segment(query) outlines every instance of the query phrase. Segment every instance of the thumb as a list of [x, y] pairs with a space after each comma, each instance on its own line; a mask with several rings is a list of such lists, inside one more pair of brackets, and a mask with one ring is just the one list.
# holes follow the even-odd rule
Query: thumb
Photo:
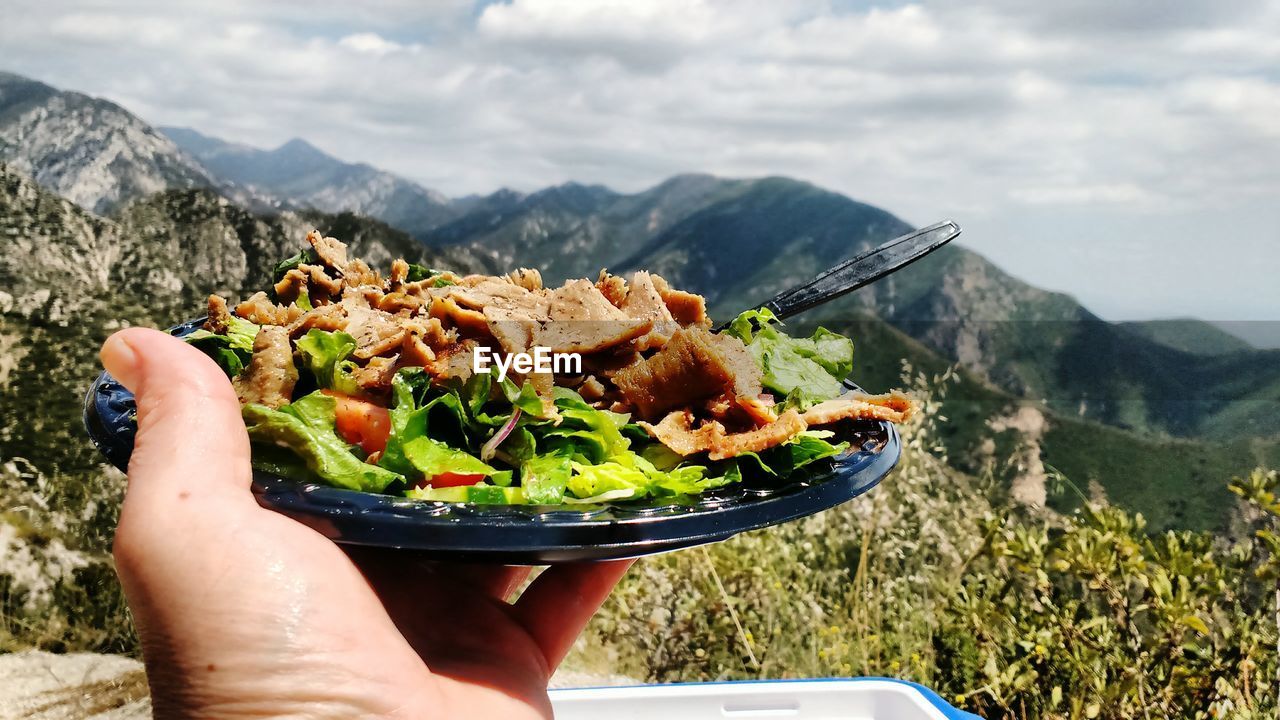
[[223, 371], [206, 355], [183, 341], [156, 330], [135, 328], [114, 333], [102, 346], [101, 359], [108, 372], [136, 395], [138, 429], [128, 471], [128, 499], [150, 506], [169, 505], [191, 498], [240, 495], [248, 500], [251, 475], [249, 443], [240, 412], [240, 404]]

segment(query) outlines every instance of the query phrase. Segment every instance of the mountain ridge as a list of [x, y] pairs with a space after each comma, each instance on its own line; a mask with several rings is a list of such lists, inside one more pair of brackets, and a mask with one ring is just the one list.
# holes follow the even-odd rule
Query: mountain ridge
[[347, 163], [328, 154], [301, 138], [294, 138], [271, 150], [263, 150], [242, 144], [228, 142], [188, 128], [163, 127], [159, 130], [218, 177], [276, 199], [281, 204], [297, 209], [309, 207], [324, 212], [354, 212], [379, 219], [414, 235], [420, 235], [437, 226], [460, 216], [463, 211], [444, 194], [364, 163]]
[[83, 207], [100, 213], [108, 212], [135, 198], [173, 187], [215, 186], [215, 180], [173, 143], [114, 102], [63, 90], [10, 73], [0, 73], [0, 159], [33, 177], [37, 182]]

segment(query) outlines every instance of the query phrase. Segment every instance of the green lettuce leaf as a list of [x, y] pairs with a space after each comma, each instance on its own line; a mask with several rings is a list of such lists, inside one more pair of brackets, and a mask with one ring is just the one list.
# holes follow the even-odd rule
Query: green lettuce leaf
[[566, 499], [584, 502], [627, 499], [631, 500], [647, 497], [676, 497], [697, 494], [741, 480], [741, 474], [736, 463], [728, 463], [723, 475], [708, 477], [706, 466], [687, 466], [661, 470], [642, 456], [629, 452], [607, 462], [594, 464], [572, 463], [573, 474], [569, 480]]
[[531, 504], [554, 505], [561, 504], [572, 475], [572, 462], [569, 457], [557, 454], [530, 458], [521, 465], [520, 479], [526, 501]]
[[777, 317], [767, 309], [745, 311], [733, 321], [725, 332], [743, 341], [763, 371], [763, 385], [786, 399], [784, 406], [803, 408], [840, 395], [844, 389], [841, 381], [852, 371], [854, 346], [851, 340], [822, 328], [818, 329], [811, 338], [793, 338], [779, 331]]
[[430, 278], [436, 278], [433, 284], [436, 287], [442, 287], [455, 284], [443, 277], [436, 277], [443, 274], [445, 271], [432, 268], [416, 263], [409, 263], [409, 269], [406, 278], [408, 282], [416, 282]]
[[450, 390], [420, 405], [418, 405], [416, 387], [424, 381], [425, 375], [415, 369], [405, 369], [396, 374], [392, 383], [392, 404], [388, 411], [391, 427], [387, 445], [378, 462], [381, 466], [408, 476], [419, 470], [406, 456], [405, 445], [418, 439], [430, 437], [451, 447], [460, 448], [470, 447], [473, 429], [463, 402], [456, 390]]
[[494, 468], [469, 453], [428, 437], [418, 437], [403, 443], [403, 455], [410, 465], [423, 477], [430, 478], [436, 475], [448, 472], [469, 474], [474, 473], [489, 476], [497, 472]]
[[661, 472], [651, 478], [654, 495], [694, 495], [735, 482], [741, 479], [736, 463], [729, 463], [723, 476], [706, 477], [707, 468], [700, 466], [689, 466], [677, 468], [666, 472]]
[[583, 464], [575, 461], [572, 465], [573, 473], [568, 483], [568, 490], [576, 499], [588, 501], [598, 499], [602, 496], [609, 495], [609, 499], [637, 499], [645, 496], [649, 493], [650, 479], [643, 471], [615, 462], [607, 462], [596, 464]]
[[481, 484], [481, 485], [438, 488], [416, 488], [409, 490], [405, 495], [410, 498], [443, 502], [481, 504], [524, 504], [528, 502], [521, 487], [501, 487]]
[[[400, 474], [364, 462], [352, 452], [350, 446], [337, 435], [335, 429], [335, 399], [316, 391], [276, 410], [255, 403], [245, 406], [242, 411], [251, 441], [258, 445], [271, 445], [286, 448], [294, 453], [315, 476], [334, 486], [367, 492], [381, 492], [394, 482], [404, 480]], [[280, 454], [262, 455], [254, 452], [253, 461], [258, 470], [271, 471], [281, 469], [282, 462]]]
[[214, 359], [229, 377], [235, 377], [240, 373], [251, 358], [254, 341], [260, 326], [252, 322], [232, 315], [229, 321], [228, 332], [224, 335], [215, 334], [202, 328], [191, 333], [183, 339]]
[[352, 336], [344, 332], [330, 332], [312, 328], [301, 338], [296, 341], [296, 347], [303, 359], [305, 365], [315, 378], [319, 387], [333, 390], [349, 395], [357, 395], [360, 391], [352, 373], [356, 363], [347, 359], [356, 348], [356, 342]]
[[514, 407], [521, 409], [523, 413], [535, 418], [546, 418], [548, 414], [541, 399], [531, 383], [526, 381], [523, 385], [517, 388], [514, 382], [508, 378], [502, 378], [499, 383], [502, 392], [507, 401]]
[[273, 284], [278, 283], [289, 271], [298, 267], [303, 264], [314, 265], [320, 265], [321, 261], [313, 248], [307, 248], [300, 251], [294, 255], [282, 261], [275, 266], [272, 274]]
[[628, 423], [629, 415], [594, 409], [575, 392], [569, 389], [556, 387], [553, 392], [554, 401], [562, 419], [560, 425], [554, 430], [546, 432], [548, 436], [560, 435], [588, 440], [598, 446], [600, 460], [614, 458], [628, 452], [631, 443], [620, 431]]
[[831, 443], [828, 439], [834, 436], [834, 432], [823, 430], [805, 430], [780, 445], [758, 453], [744, 453], [736, 456], [735, 460], [742, 461], [748, 458], [759, 464], [761, 470], [771, 475], [785, 477], [790, 473], [813, 463], [845, 453], [849, 446], [849, 442]]
[[848, 442], [842, 442], [834, 444], [827, 440], [835, 434], [831, 431], [811, 430], [806, 430], [779, 446], [779, 450], [786, 453], [791, 469], [798, 469], [815, 462], [839, 455], [847, 450], [849, 446]]

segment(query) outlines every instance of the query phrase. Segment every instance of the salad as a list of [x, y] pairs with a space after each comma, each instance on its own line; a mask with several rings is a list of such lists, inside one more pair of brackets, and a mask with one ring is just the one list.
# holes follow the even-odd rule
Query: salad
[[853, 343], [821, 328], [808, 338], [789, 337], [769, 310], [745, 311], [722, 332], [714, 333], [701, 296], [673, 288], [659, 275], [638, 270], [627, 279], [602, 271], [597, 280], [576, 279], [548, 289], [537, 270], [520, 269], [503, 276], [461, 275], [396, 259], [385, 277], [359, 259], [348, 258], [345, 244], [312, 230], [307, 248], [274, 267], [274, 286], [232, 307], [222, 296], [210, 296], [207, 323], [186, 338], [225, 369], [241, 401], [255, 468], [275, 475], [358, 491], [446, 502], [559, 505], [685, 498], [740, 481], [746, 472], [778, 478], [847, 450], [828, 425], [862, 417], [902, 423], [913, 411], [912, 401], [900, 391], [877, 396], [848, 391], [841, 383], [852, 369]]

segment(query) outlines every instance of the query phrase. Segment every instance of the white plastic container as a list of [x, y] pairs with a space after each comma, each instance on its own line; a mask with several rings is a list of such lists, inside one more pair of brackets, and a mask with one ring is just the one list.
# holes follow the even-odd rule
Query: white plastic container
[[836, 679], [676, 684], [552, 690], [551, 697], [557, 720], [687, 720], [781, 718], [800, 720], [969, 720], [978, 717], [950, 706], [930, 690], [913, 683], [883, 678]]

